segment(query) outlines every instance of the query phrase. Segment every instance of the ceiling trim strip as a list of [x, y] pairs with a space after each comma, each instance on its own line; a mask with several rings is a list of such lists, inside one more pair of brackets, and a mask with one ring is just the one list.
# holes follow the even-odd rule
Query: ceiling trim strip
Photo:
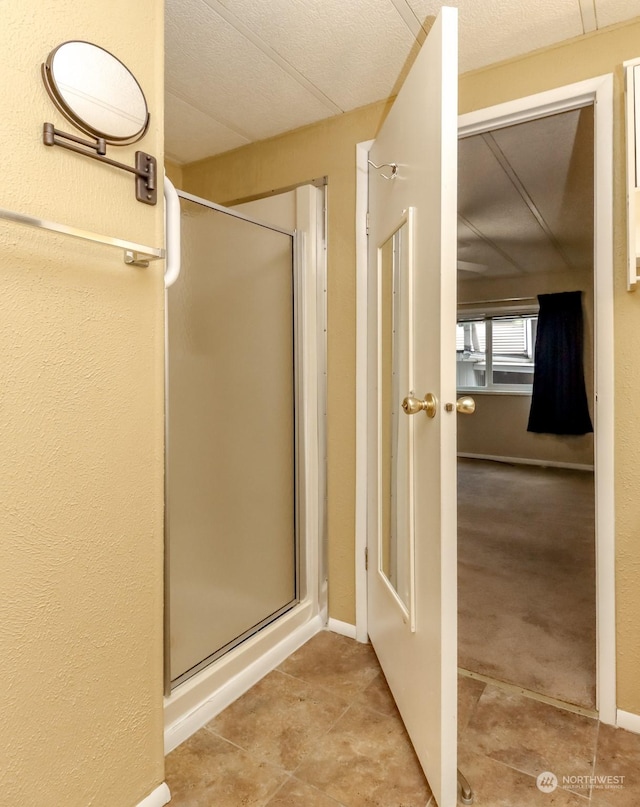
[[526, 274], [526, 273], [522, 266], [515, 261], [510, 255], [501, 248], [491, 239], [483, 233], [470, 221], [458, 212], [458, 220], [461, 222], [479, 238], [522, 274]]
[[242, 22], [218, 0], [202, 0], [208, 7], [227, 22], [239, 33], [247, 39], [266, 56], [270, 59], [318, 100], [334, 114], [340, 114], [345, 111], [282, 57], [258, 35]]
[[493, 136], [491, 132], [487, 132], [481, 135], [481, 136], [508, 177], [516, 190], [565, 264], [570, 269], [575, 268], [562, 247], [559, 241], [551, 229], [506, 156]]
[[390, 0], [390, 1], [409, 29], [411, 33], [421, 45], [426, 41], [427, 32], [406, 0]]
[[165, 81], [165, 94], [173, 96], [194, 109], [221, 126], [223, 126], [235, 134], [244, 139], [249, 143], [256, 139], [255, 137], [241, 129], [227, 120], [217, 115], [214, 117], [200, 105], [180, 92], [171, 87], [170, 82]]
[[595, 6], [595, 0], [578, 0], [582, 23], [583, 30], [585, 34], [594, 31], [598, 29], [597, 16], [597, 12]]

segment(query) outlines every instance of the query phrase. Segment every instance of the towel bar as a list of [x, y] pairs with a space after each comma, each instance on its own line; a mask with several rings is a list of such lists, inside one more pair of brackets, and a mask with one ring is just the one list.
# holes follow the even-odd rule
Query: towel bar
[[0, 219], [36, 228], [54, 232], [93, 242], [117, 247], [124, 250], [124, 262], [129, 265], [148, 267], [149, 262], [165, 258], [165, 250], [161, 248], [154, 248], [112, 237], [102, 235], [67, 225], [53, 222], [0, 208]]

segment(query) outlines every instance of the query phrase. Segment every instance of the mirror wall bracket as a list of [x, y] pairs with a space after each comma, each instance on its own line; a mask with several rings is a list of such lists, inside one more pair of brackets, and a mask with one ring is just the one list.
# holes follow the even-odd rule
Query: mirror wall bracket
[[106, 157], [106, 142], [104, 138], [98, 137], [93, 140], [87, 140], [56, 129], [52, 123], [45, 122], [43, 128], [43, 141], [46, 146], [59, 146], [80, 154], [134, 174], [136, 199], [145, 204], [153, 205], [157, 204], [157, 161], [153, 156], [141, 151], [136, 151], [134, 167], [119, 162]]

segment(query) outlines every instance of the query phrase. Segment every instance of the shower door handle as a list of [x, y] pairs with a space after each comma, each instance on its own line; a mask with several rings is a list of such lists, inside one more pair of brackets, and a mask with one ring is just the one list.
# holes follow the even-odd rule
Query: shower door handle
[[166, 288], [170, 287], [178, 278], [181, 268], [181, 221], [179, 196], [174, 186], [165, 174], [164, 179], [165, 225], [165, 235], [166, 257], [164, 282]]

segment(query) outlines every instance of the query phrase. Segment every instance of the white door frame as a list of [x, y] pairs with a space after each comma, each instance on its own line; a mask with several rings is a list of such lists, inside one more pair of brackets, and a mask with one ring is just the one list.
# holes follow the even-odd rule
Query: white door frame
[[[597, 631], [597, 705], [600, 721], [612, 725], [616, 725], [614, 469], [613, 230], [613, 76], [609, 74], [465, 114], [459, 117], [459, 137], [464, 137], [557, 113], [593, 105], [595, 124], [594, 185], [595, 399], [596, 595]], [[366, 219], [368, 188], [367, 154], [373, 140], [356, 145], [357, 178], [356, 201], [356, 270], [357, 274], [356, 377], [356, 400], [367, 401], [367, 285], [368, 281]], [[367, 641], [367, 581], [365, 563], [367, 540], [367, 436], [366, 407], [360, 406], [356, 427], [356, 635], [359, 641]]]

